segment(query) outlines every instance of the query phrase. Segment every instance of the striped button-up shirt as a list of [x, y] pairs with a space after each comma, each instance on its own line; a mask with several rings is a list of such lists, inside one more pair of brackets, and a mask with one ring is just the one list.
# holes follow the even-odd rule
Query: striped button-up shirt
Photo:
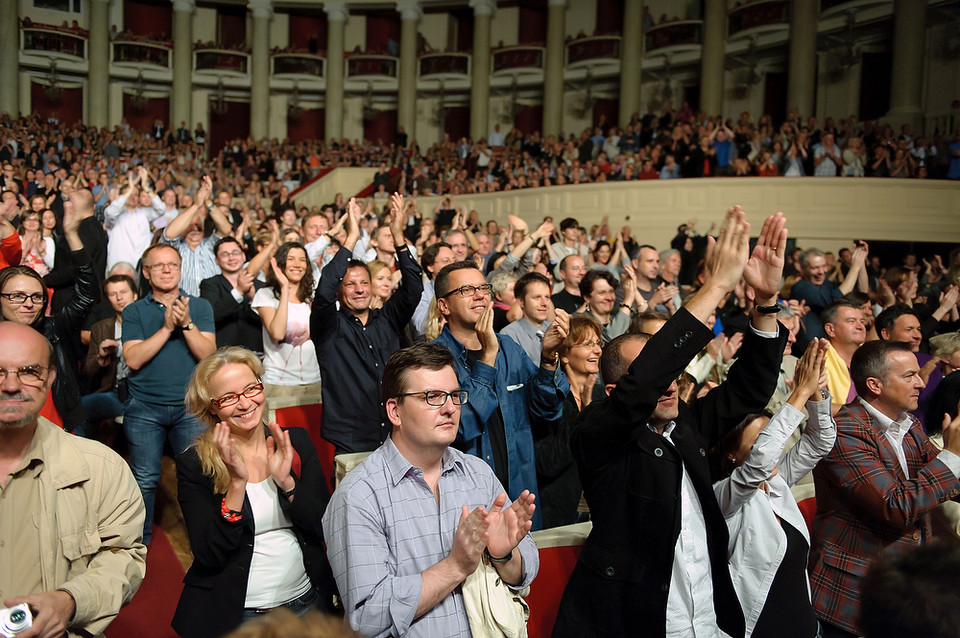
[[[438, 504], [420, 469], [407, 461], [388, 437], [383, 445], [349, 474], [333, 494], [323, 518], [328, 554], [350, 624], [364, 636], [375, 637], [397, 636], [434, 638], [439, 637], [472, 636], [462, 594], [458, 588], [419, 618], [414, 619], [421, 594], [423, 572], [450, 554], [463, 504], [471, 510], [479, 506], [489, 508], [497, 496], [505, 491], [490, 468], [481, 460], [448, 447], [444, 454], [438, 486], [440, 500]], [[522, 557], [523, 581], [515, 589], [527, 587], [538, 573], [539, 559], [535, 544], [528, 533], [517, 548]]]
[[177, 249], [181, 257], [181, 272], [180, 287], [189, 294], [193, 296], [200, 296], [199, 286], [202, 280], [221, 274], [221, 269], [216, 263], [213, 249], [216, 243], [221, 237], [215, 232], [202, 240], [195, 250], [190, 248], [189, 244], [181, 237], [170, 239], [165, 234], [161, 234], [160, 241]]

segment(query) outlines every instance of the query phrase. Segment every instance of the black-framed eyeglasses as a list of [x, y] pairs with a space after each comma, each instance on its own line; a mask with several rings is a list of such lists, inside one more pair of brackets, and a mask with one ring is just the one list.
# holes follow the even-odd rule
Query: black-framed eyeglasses
[[23, 292], [14, 292], [10, 293], [0, 293], [0, 296], [8, 299], [12, 304], [21, 305], [29, 298], [36, 305], [42, 304], [44, 300], [44, 293], [39, 293], [27, 294]]
[[242, 397], [252, 398], [259, 395], [263, 392], [264, 386], [263, 382], [258, 382], [243, 390], [241, 393], [228, 393], [219, 398], [215, 399], [211, 398], [210, 400], [213, 405], [219, 409], [229, 407], [238, 403]]
[[485, 283], [478, 286], [466, 285], [454, 289], [448, 292], [440, 298], [446, 298], [458, 292], [461, 296], [468, 297], [473, 297], [478, 290], [489, 297], [492, 293], [493, 286], [489, 283]]
[[37, 364], [32, 365], [23, 366], [11, 371], [0, 367], [0, 383], [4, 382], [10, 372], [14, 372], [22, 385], [36, 387], [42, 385], [46, 378], [46, 374], [51, 368]]
[[460, 406], [467, 402], [469, 392], [461, 390], [451, 392], [447, 392], [438, 390], [428, 390], [425, 391], [405, 393], [400, 395], [401, 397], [412, 396], [422, 397], [428, 406], [441, 407], [445, 405], [449, 396], [455, 406]]

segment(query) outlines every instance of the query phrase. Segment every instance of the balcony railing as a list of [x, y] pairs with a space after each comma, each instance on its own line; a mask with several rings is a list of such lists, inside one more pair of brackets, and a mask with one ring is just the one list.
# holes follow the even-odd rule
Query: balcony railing
[[566, 64], [571, 65], [581, 62], [600, 60], [619, 60], [621, 56], [621, 36], [598, 36], [578, 39], [567, 43], [566, 48], [567, 57]]
[[309, 76], [319, 78], [324, 77], [324, 69], [325, 61], [323, 57], [315, 54], [297, 53], [276, 53], [272, 55], [273, 75], [294, 75]]
[[230, 72], [247, 75], [249, 64], [249, 54], [242, 52], [220, 49], [203, 49], [194, 51], [195, 65], [195, 71], [209, 71]]
[[470, 69], [471, 55], [462, 53], [434, 53], [420, 56], [418, 63], [420, 77], [425, 77], [443, 75], [470, 75]]
[[747, 30], [774, 25], [788, 26], [790, 21], [790, 0], [754, 0], [754, 1], [732, 9], [728, 15], [728, 36], [732, 36]]
[[702, 44], [701, 36], [702, 20], [682, 20], [653, 26], [646, 33], [646, 51], [648, 52], [669, 47], [683, 46], [688, 47]]
[[398, 78], [398, 67], [399, 59], [395, 57], [382, 55], [354, 54], [347, 59], [347, 71], [346, 75], [348, 78], [369, 77], [377, 77]]
[[23, 26], [21, 30], [22, 36], [22, 50], [59, 54], [85, 59], [87, 38], [77, 34], [69, 33], [53, 27], [29, 26]]
[[492, 55], [492, 72], [511, 70], [543, 70], [545, 49], [543, 47], [517, 46], [495, 50]]
[[119, 41], [115, 40], [112, 44], [113, 59], [114, 63], [139, 65], [143, 64], [166, 68], [170, 68], [172, 43], [151, 43], [132, 41]]

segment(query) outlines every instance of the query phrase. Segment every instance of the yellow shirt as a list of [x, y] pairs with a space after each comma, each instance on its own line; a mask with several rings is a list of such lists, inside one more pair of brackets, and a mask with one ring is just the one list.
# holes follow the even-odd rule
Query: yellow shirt
[[14, 472], [5, 477], [5, 485], [0, 488], [0, 566], [0, 600], [43, 592], [40, 560], [40, 547], [38, 527], [40, 516], [40, 475], [44, 467], [38, 438], [35, 434], [23, 459]]

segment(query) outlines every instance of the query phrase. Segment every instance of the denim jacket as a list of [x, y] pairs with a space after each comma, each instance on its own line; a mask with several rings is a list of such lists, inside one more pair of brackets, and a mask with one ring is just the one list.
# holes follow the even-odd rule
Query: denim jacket
[[[462, 407], [456, 448], [483, 459], [492, 469], [494, 465], [486, 423], [498, 405], [502, 413], [507, 447], [508, 475], [507, 491], [510, 499], [515, 500], [524, 489], [537, 494], [536, 471], [531, 421], [544, 424], [559, 421], [565, 396], [569, 391], [569, 384], [565, 374], [559, 366], [555, 371], [536, 367], [520, 346], [511, 339], [497, 335], [499, 346], [495, 369], [479, 361], [470, 369], [466, 349], [446, 327], [434, 342], [446, 347], [453, 353], [456, 370], [461, 389], [468, 392], [468, 402]], [[533, 530], [539, 529], [543, 525], [538, 507], [533, 518]]]

